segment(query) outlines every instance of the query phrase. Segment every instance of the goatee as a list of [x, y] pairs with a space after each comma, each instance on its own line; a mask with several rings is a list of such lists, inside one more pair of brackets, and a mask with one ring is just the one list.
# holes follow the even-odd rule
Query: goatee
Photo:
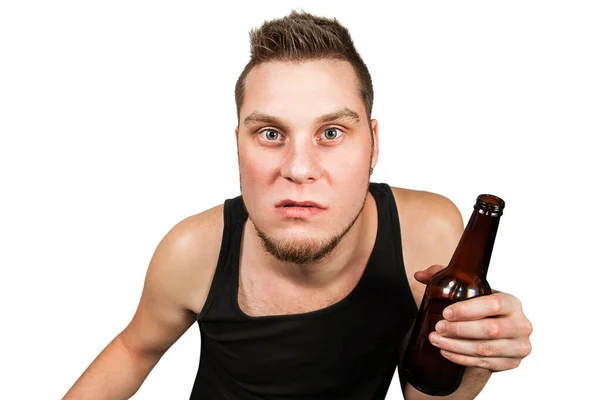
[[261, 241], [262, 246], [265, 251], [275, 257], [278, 261], [300, 265], [305, 265], [310, 263], [314, 263], [321, 260], [330, 254], [354, 225], [363, 210], [365, 206], [369, 191], [367, 190], [361, 207], [350, 223], [344, 228], [342, 232], [326, 240], [320, 240], [307, 239], [299, 241], [287, 240], [277, 240], [269, 237], [266, 233], [262, 231], [253, 223], [253, 225]]

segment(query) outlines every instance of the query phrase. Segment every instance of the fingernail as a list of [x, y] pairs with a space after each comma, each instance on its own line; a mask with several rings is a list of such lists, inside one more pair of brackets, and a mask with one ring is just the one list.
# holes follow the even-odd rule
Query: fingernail
[[436, 324], [435, 329], [438, 333], [442, 334], [446, 332], [446, 324], [444, 321], [440, 321]]
[[438, 344], [440, 340], [440, 336], [438, 334], [434, 333], [432, 333], [430, 337], [430, 342], [431, 340], [432, 344]]
[[446, 308], [443, 312], [443, 317], [446, 319], [451, 319], [453, 315], [453, 310], [450, 308]]

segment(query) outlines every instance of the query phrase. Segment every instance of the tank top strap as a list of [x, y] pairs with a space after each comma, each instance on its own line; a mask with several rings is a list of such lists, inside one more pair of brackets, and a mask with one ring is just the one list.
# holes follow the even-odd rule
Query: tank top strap
[[240, 245], [244, 224], [247, 218], [247, 213], [241, 196], [225, 200], [223, 210], [223, 214], [224, 222], [219, 255], [216, 268], [206, 301], [201, 311], [195, 318], [199, 321], [208, 314], [209, 309], [216, 307], [226, 307], [230, 304], [222, 304], [224, 300], [232, 296], [225, 295], [235, 286], [233, 279], [238, 279], [237, 274], [234, 273], [232, 266], [237, 264], [240, 252]]
[[369, 188], [370, 192], [376, 200], [378, 208], [378, 240], [382, 241], [381, 251], [372, 253], [372, 261], [379, 266], [378, 272], [381, 276], [390, 278], [390, 282], [395, 282], [397, 286], [400, 299], [406, 310], [411, 310], [414, 317], [417, 309], [410, 287], [406, 272], [403, 255], [402, 246], [402, 238], [397, 204], [391, 187], [385, 183], [371, 183]]
[[228, 200], [227, 199], [225, 207], [228, 208], [229, 218], [232, 226], [237, 226], [244, 223], [246, 220], [248, 215], [241, 195], [236, 197]]

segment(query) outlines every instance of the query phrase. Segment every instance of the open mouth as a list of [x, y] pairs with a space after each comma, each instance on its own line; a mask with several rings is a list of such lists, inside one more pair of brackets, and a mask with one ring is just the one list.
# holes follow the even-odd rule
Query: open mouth
[[317, 203], [310, 201], [299, 201], [287, 200], [283, 200], [276, 205], [277, 207], [290, 208], [314, 208], [323, 209], [326, 208]]
[[312, 201], [298, 201], [287, 199], [276, 203], [276, 209], [279, 214], [286, 219], [299, 220], [305, 220], [321, 214], [327, 208], [320, 204]]

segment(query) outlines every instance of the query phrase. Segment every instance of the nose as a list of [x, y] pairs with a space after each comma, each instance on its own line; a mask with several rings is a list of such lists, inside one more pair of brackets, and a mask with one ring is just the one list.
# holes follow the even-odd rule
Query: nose
[[288, 180], [298, 184], [309, 183], [318, 179], [322, 173], [322, 168], [318, 151], [310, 139], [306, 138], [302, 138], [291, 142], [287, 153], [281, 170], [282, 176]]

